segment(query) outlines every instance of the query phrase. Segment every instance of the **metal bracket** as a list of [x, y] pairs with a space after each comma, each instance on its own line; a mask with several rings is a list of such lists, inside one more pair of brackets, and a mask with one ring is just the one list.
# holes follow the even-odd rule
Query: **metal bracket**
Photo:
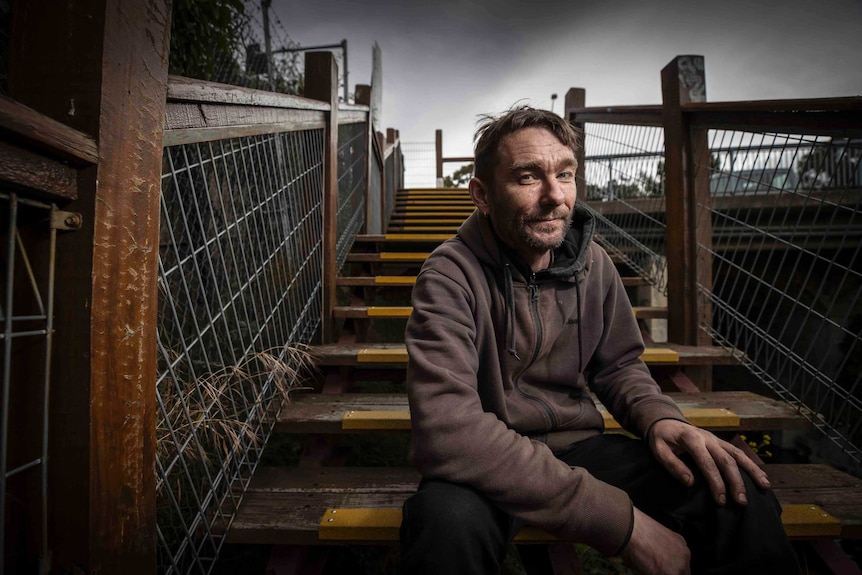
[[50, 224], [51, 229], [63, 231], [76, 231], [80, 229], [82, 225], [82, 216], [80, 213], [58, 210], [52, 210]]

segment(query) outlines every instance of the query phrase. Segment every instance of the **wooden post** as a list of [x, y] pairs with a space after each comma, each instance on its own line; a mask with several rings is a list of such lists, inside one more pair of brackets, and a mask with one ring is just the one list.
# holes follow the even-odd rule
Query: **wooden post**
[[576, 177], [577, 193], [577, 200], [583, 202], [587, 201], [587, 195], [585, 173], [585, 123], [577, 121], [576, 115], [572, 111], [585, 107], [585, 89], [581, 88], [570, 88], [565, 96], [564, 107], [565, 112], [564, 117], [573, 125], [579, 136], [579, 145], [576, 153], [577, 167]]
[[148, 574], [156, 571], [155, 406], [159, 202], [171, 0], [31, 0], [15, 3], [9, 55], [9, 97], [94, 138], [98, 143], [98, 165], [78, 171], [78, 199], [65, 207], [82, 215], [82, 229], [61, 235], [57, 243], [55, 327], [50, 405], [49, 442], [48, 528], [53, 572], [121, 573]]
[[442, 130], [438, 129], [435, 132], [435, 147], [436, 169], [436, 187], [443, 187], [443, 155]]
[[327, 116], [325, 131], [324, 158], [323, 225], [323, 280], [322, 329], [321, 338], [324, 343], [333, 343], [336, 339], [336, 328], [332, 313], [336, 296], [336, 263], [338, 188], [337, 159], [338, 147], [338, 71], [336, 63], [331, 51], [307, 52], [305, 60], [305, 97], [330, 103], [330, 112]]
[[[666, 250], [668, 261], [668, 338], [670, 342], [689, 345], [710, 345], [710, 337], [699, 328], [700, 322], [711, 323], [711, 308], [707, 299], [698, 295], [698, 281], [708, 289], [712, 286], [712, 262], [710, 257], [712, 226], [708, 208], [710, 204], [709, 181], [709, 152], [706, 129], [691, 129], [683, 112], [685, 104], [706, 101], [704, 62], [702, 56], [678, 56], [662, 70], [663, 115], [665, 140], [666, 198]], [[710, 369], [687, 370], [700, 388], [706, 390], [711, 386]], [[707, 247], [698, 253], [698, 242]]]
[[378, 205], [380, 198], [372, 198], [371, 181], [372, 170], [377, 169], [374, 152], [373, 139], [374, 130], [373, 121], [371, 110], [372, 94], [373, 90], [371, 85], [357, 85], [355, 95], [355, 103], [362, 105], [369, 106], [366, 127], [366, 178], [365, 201], [366, 210], [365, 221], [365, 233], [374, 234], [378, 234], [382, 232], [373, 215], [374, 207]]

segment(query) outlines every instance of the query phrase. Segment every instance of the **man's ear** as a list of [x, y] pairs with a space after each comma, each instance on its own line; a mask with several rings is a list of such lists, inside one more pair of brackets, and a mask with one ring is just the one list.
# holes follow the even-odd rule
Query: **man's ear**
[[468, 189], [472, 200], [481, 213], [487, 216], [490, 210], [490, 207], [488, 199], [488, 188], [482, 181], [475, 177], [472, 177], [468, 184]]

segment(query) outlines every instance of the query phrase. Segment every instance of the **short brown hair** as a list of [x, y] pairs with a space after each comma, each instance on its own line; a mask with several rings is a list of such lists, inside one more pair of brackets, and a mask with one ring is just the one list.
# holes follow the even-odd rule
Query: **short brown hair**
[[579, 142], [578, 134], [570, 124], [558, 115], [550, 111], [535, 109], [529, 106], [521, 105], [510, 109], [499, 116], [488, 115], [483, 117], [474, 137], [475, 143], [474, 155], [475, 161], [475, 176], [484, 183], [493, 187], [493, 175], [499, 160], [498, 153], [500, 143], [504, 137], [519, 130], [530, 127], [545, 128], [554, 134], [559, 140], [576, 154]]

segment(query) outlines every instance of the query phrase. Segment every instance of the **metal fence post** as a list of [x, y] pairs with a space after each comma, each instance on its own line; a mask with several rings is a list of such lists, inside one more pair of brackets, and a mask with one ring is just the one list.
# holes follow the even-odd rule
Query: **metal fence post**
[[330, 103], [330, 111], [327, 116], [325, 132], [323, 208], [323, 259], [322, 284], [323, 288], [322, 319], [322, 341], [328, 343], [335, 341], [336, 331], [332, 313], [336, 296], [336, 260], [338, 193], [337, 155], [338, 151], [338, 71], [336, 62], [331, 52], [308, 52], [305, 59], [305, 97]]
[[[706, 129], [691, 129], [683, 112], [685, 104], [706, 101], [704, 62], [702, 56], [678, 56], [661, 71], [665, 139], [666, 207], [667, 228], [666, 243], [668, 266], [668, 340], [674, 343], [690, 345], [711, 345], [711, 338], [699, 328], [700, 322], [711, 322], [711, 312], [707, 298], [699, 296], [698, 282], [707, 289], [711, 289], [712, 277], [710, 252], [712, 227], [708, 209], [710, 203], [709, 180], [709, 153]], [[711, 386], [710, 370], [701, 369], [699, 374], [690, 369], [693, 381], [704, 391]], [[698, 251], [698, 242], [708, 249]], [[705, 215], [699, 222], [698, 213]]]

